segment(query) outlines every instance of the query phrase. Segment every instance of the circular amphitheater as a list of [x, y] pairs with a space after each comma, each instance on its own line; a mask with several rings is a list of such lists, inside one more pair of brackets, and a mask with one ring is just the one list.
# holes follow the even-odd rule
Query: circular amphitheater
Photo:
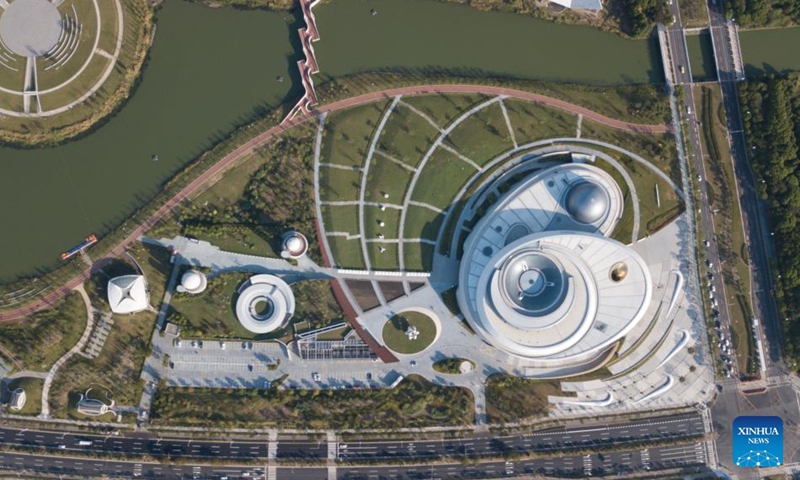
[[87, 99], [101, 87], [114, 70], [122, 45], [124, 24], [121, 0], [102, 2], [96, 0], [5, 0], [0, 3], [0, 95], [3, 99], [0, 114], [17, 117], [46, 117], [66, 112]]
[[295, 299], [292, 291], [288, 284], [278, 277], [266, 274], [261, 274], [249, 278], [239, 289], [236, 305], [236, 314], [237, 318], [244, 328], [255, 334], [267, 334], [286, 325], [294, 312], [295, 306]]

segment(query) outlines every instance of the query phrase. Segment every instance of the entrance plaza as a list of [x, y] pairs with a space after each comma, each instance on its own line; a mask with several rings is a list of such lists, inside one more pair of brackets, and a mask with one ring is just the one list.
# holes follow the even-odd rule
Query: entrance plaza
[[[409, 162], [386, 146], [366, 145], [367, 164], [359, 169], [324, 158], [324, 115], [320, 120], [315, 163], [315, 192], [323, 265], [304, 255], [292, 260], [226, 252], [207, 242], [178, 237], [143, 240], [176, 251], [171, 292], [184, 268], [206, 269], [209, 277], [235, 271], [276, 276], [292, 288], [307, 280], [330, 280], [353, 329], [345, 338], [331, 340], [329, 329], [302, 334], [292, 342], [203, 339], [189, 342], [173, 335], [153, 336], [154, 354], [147, 362], [143, 374], [147, 381], [162, 379], [170, 386], [264, 388], [275, 385], [294, 389], [393, 388], [408, 374], [418, 374], [439, 385], [468, 387], [474, 394], [478, 423], [485, 421], [485, 385], [490, 374], [505, 373], [530, 379], [560, 379], [563, 395], [549, 396], [551, 417], [565, 417], [696, 406], [713, 398], [715, 388], [693, 263], [689, 217], [681, 207], [685, 193], [650, 161], [612, 144], [571, 136], [519, 144], [515, 137], [509, 151], [476, 159], [463, 153], [447, 138], [460, 122], [503, 99], [498, 96], [479, 105], [438, 131], [420, 162]], [[432, 342], [421, 349], [384, 346], [387, 326], [405, 312], [420, 312], [437, 326]], [[443, 151], [451, 157], [455, 170], [466, 175], [453, 191], [443, 179], [441, 187], [450, 197], [430, 197], [443, 192], [416, 192], [415, 185], [432, 182], [425, 165]], [[371, 186], [370, 168], [399, 166], [407, 185], [404, 190]], [[678, 207], [656, 228], [647, 216], [654, 206], [639, 202], [655, 190], [658, 209], [669, 199]], [[476, 367], [460, 375], [433, 370], [434, 362], [449, 358], [464, 358]], [[383, 128], [395, 107], [434, 125], [433, 119], [396, 96], [376, 128]], [[333, 200], [334, 174], [356, 179], [354, 194], [340, 189]], [[420, 212], [429, 212], [434, 220], [413, 233]], [[395, 342], [414, 342], [418, 331], [393, 336]], [[150, 395], [144, 395], [142, 408], [149, 408]], [[355, 215], [353, 220], [343, 220], [342, 212]]]

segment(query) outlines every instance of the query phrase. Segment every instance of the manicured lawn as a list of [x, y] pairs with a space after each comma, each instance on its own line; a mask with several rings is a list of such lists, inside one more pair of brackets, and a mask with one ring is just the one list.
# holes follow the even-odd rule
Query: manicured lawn
[[626, 244], [630, 244], [632, 240], [633, 226], [633, 205], [630, 190], [621, 173], [613, 166], [609, 163], [601, 159], [597, 159], [594, 165], [603, 170], [610, 175], [616, 182], [623, 194], [624, 201], [622, 218], [618, 222], [611, 236], [614, 239]]
[[402, 101], [411, 105], [425, 113], [441, 127], [444, 128], [458, 116], [473, 106], [489, 98], [483, 95], [425, 95], [423, 96], [404, 97]]
[[24, 388], [26, 396], [26, 402], [22, 409], [18, 411], [8, 409], [7, 411], [12, 414], [36, 416], [41, 412], [41, 397], [44, 380], [36, 378], [22, 378], [11, 381], [8, 385], [10, 392], [18, 388]]
[[[436, 325], [431, 318], [426, 315], [419, 312], [411, 311], [406, 312], [402, 312], [394, 316], [385, 323], [382, 332], [382, 338], [385, 345], [392, 350], [401, 354], [412, 354], [420, 352], [426, 348], [434, 341], [437, 331]], [[405, 332], [411, 327], [416, 327], [419, 333], [415, 340], [409, 340]]]
[[157, 306], [161, 303], [170, 276], [172, 271], [172, 264], [170, 264], [170, 253], [168, 249], [142, 243], [134, 243], [129, 249], [129, 253], [136, 259], [142, 270], [147, 280], [150, 291], [151, 304]]
[[452, 200], [469, 178], [478, 173], [472, 166], [448, 151], [440, 148], [430, 157], [412, 192], [412, 200], [427, 203], [442, 209], [447, 209]]
[[432, 269], [434, 249], [434, 246], [428, 244], [416, 242], [404, 242], [404, 267], [406, 271], [415, 271], [430, 272]]
[[[95, 53], [91, 58], [87, 67], [76, 80], [53, 92], [41, 95], [40, 99], [43, 109], [49, 110], [61, 107], [71, 102], [87, 92], [101, 77], [110, 63], [110, 59]], [[56, 80], [63, 81], [68, 78], [59, 76]], [[59, 83], [53, 82], [52, 87]], [[90, 42], [82, 42], [87, 44]]]
[[271, 243], [263, 232], [259, 232], [257, 226], [251, 226], [243, 224], [196, 225], [185, 225], [183, 233], [203, 241], [207, 241], [225, 251], [275, 258], [279, 256], [278, 248]]
[[333, 258], [331, 260], [335, 266], [342, 268], [352, 268], [361, 269], [365, 268], [365, 264], [360, 241], [358, 238], [350, 240], [343, 236], [336, 236], [328, 235], [327, 239], [331, 249]]
[[454, 425], [469, 425], [473, 422], [474, 404], [470, 391], [464, 388], [435, 386], [422, 378], [414, 375], [406, 377], [395, 389], [291, 390], [254, 390], [171, 388], [159, 388], [153, 403], [152, 423], [159, 425], [206, 425], [213, 424], [231, 426], [279, 426], [283, 428], [347, 428], [366, 429], [373, 428], [428, 427]]
[[549, 395], [562, 395], [559, 382], [555, 381], [525, 379], [509, 375], [495, 375], [489, 378], [486, 388], [486, 410], [490, 423], [501, 423], [516, 422], [546, 416], [550, 408], [547, 399]]
[[497, 156], [507, 150], [513, 148], [511, 137], [499, 103], [493, 103], [466, 119], [454, 129], [444, 141], [460, 153], [480, 165], [484, 165]]
[[421, 160], [425, 153], [440, 133], [437, 129], [421, 116], [410, 109], [401, 105], [397, 105], [382, 131], [378, 146], [382, 151], [411, 166], [416, 166]]
[[359, 210], [357, 205], [322, 205], [321, 208], [324, 226], [326, 232], [345, 232], [354, 235], [359, 233], [358, 214]]
[[[372, 159], [369, 170], [365, 194], [366, 201], [399, 205], [403, 203], [404, 195], [414, 173], [387, 159], [375, 154]], [[390, 198], [384, 198], [384, 193], [388, 193]]]
[[[80, 41], [71, 58], [68, 62], [61, 64], [59, 68], [45, 69], [54, 63], [39, 58], [37, 62], [37, 74], [38, 86], [39, 90], [45, 90], [61, 84], [75, 75], [93, 52], [94, 41], [99, 27], [93, 2], [89, 0], [68, 0], [61, 5], [60, 12], [68, 12], [72, 17], [72, 7], [76, 9], [79, 21], [81, 24]], [[72, 82], [79, 89], [85, 94], [99, 78], [92, 75], [85, 75], [86, 70]], [[109, 32], [101, 32], [101, 39], [114, 37], [114, 45], [116, 42], [115, 31], [113, 27]], [[113, 17], [114, 24], [116, 24], [116, 8], [108, 9]], [[108, 59], [103, 63], [108, 67]], [[114, 53], [112, 48], [108, 53]], [[80, 94], [72, 98], [78, 98]]]
[[324, 163], [331, 163], [348, 166], [363, 166], [373, 133], [377, 126], [384, 111], [388, 105], [388, 100], [369, 104], [331, 113], [326, 119], [320, 161]]
[[[370, 258], [371, 267], [375, 270], [399, 270], [399, 262], [398, 243], [385, 243], [371, 242], [366, 244]], [[380, 252], [380, 247], [386, 248], [384, 252]]]
[[546, 107], [540, 104], [509, 99], [503, 100], [517, 141], [519, 145], [539, 140], [560, 137], [575, 137], [577, 124], [577, 116], [563, 111]]
[[[401, 209], [386, 208], [383, 212], [377, 206], [364, 206], [364, 227], [365, 231], [361, 233], [368, 239], [378, 238], [378, 234], [383, 234], [385, 239], [394, 239], [398, 238]], [[384, 222], [384, 227], [379, 226], [379, 221]]]
[[19, 323], [0, 324], [0, 343], [13, 354], [27, 369], [35, 371], [47, 371], [53, 363], [77, 343], [86, 327], [87, 314], [83, 300], [79, 294], [73, 292], [49, 309], [34, 314]]
[[406, 217], [404, 239], [417, 238], [423, 238], [436, 241], [441, 226], [445, 216], [428, 208], [410, 205]]
[[358, 201], [360, 192], [361, 172], [358, 170], [344, 170], [336, 168], [320, 166], [320, 197], [321, 201]]

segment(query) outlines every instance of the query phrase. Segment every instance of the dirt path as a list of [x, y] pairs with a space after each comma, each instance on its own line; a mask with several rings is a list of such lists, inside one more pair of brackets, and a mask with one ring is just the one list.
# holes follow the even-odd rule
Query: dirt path
[[[542, 95], [508, 88], [478, 85], [437, 85], [433, 86], [415, 86], [392, 89], [357, 96], [324, 105], [309, 114], [299, 116], [267, 130], [239, 147], [220, 160], [179, 192], [158, 209], [151, 217], [141, 224], [108, 253], [108, 257], [114, 257], [122, 254], [127, 247], [135, 241], [185, 199], [202, 189], [205, 184], [237, 160], [265, 142], [279, 135], [293, 127], [316, 117], [319, 113], [335, 111], [401, 95], [441, 94], [446, 93], [465, 93], [495, 95], [504, 95], [509, 97], [543, 104], [572, 113], [582, 115], [586, 118], [616, 129], [646, 134], [663, 133], [668, 131], [668, 125], [635, 124], [614, 119], [571, 103]], [[47, 308], [63, 297], [71, 290], [88, 279], [92, 268], [87, 268], [80, 274], [61, 287], [54, 290], [35, 303], [13, 310], [0, 312], [0, 322], [7, 322], [21, 319], [35, 312]]]

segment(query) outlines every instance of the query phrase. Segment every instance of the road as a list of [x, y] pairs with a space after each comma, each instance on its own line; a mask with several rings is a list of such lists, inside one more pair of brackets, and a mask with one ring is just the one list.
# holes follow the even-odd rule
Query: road
[[736, 83], [736, 74], [733, 64], [733, 53], [727, 29], [721, 0], [710, 1], [708, 6], [709, 18], [718, 68], [718, 79], [722, 92], [727, 118], [731, 149], [744, 223], [745, 236], [748, 244], [752, 284], [753, 309], [756, 317], [760, 319], [765, 328], [760, 329], [766, 339], [767, 355], [767, 376], [784, 374], [780, 319], [773, 294], [774, 290], [769, 261], [772, 243], [767, 222], [767, 209], [756, 188], [757, 184], [747, 157], [747, 146], [744, 134]]
[[[729, 307], [720, 268], [721, 262], [713, 219], [714, 214], [711, 205], [706, 180], [708, 178], [701, 144], [695, 99], [692, 87], [693, 82], [689, 60], [687, 46], [677, 1], [673, 1], [669, 8], [676, 20], [674, 24], [667, 28], [668, 43], [676, 88], [682, 88], [687, 109], [679, 114], [686, 116], [688, 127], [688, 141], [692, 148], [689, 160], [693, 169], [700, 177], [698, 182], [699, 194], [698, 214], [699, 218], [697, 235], [702, 242], [709, 241], [705, 254], [707, 271], [713, 273], [713, 279], [706, 277], [701, 280], [709, 282], [715, 291], [713, 300], [709, 298], [711, 302], [716, 301], [717, 305], [712, 305], [713, 309], [717, 313], [720, 324], [720, 331], [725, 338], [732, 341]], [[731, 348], [731, 376], [738, 376], [738, 370], [735, 358], [735, 351]]]
[[[409, 441], [401, 440], [349, 442], [338, 444], [338, 457], [344, 460], [370, 461], [393, 458], [405, 460], [471, 456], [495, 456], [514, 451], [518, 453], [560, 451], [588, 447], [598, 447], [648, 441], [696, 437], [704, 434], [702, 416], [693, 413], [652, 418], [611, 425], [584, 426], [552, 429], [529, 434], [510, 436], [490, 436], [483, 434], [457, 439]], [[107, 436], [11, 428], [0, 428], [0, 444], [22, 447], [44, 448], [65, 453], [71, 452], [146, 455], [156, 458], [220, 458], [242, 460], [266, 459], [268, 454], [268, 441], [247, 439], [197, 440], [178, 438], [163, 438], [153, 435]], [[327, 459], [328, 447], [326, 442], [279, 441], [276, 454], [278, 459]], [[80, 442], [91, 442], [87, 446]]]
[[[337, 478], [343, 480], [397, 479], [478, 478], [509, 476], [538, 473], [542, 474], [584, 477], [615, 473], [629, 473], [692, 466], [702, 466], [706, 461], [704, 446], [698, 442], [679, 445], [625, 450], [603, 454], [571, 455], [523, 460], [495, 461], [466, 465], [460, 463], [421, 465], [364, 466], [359, 467], [341, 466], [337, 467]], [[32, 455], [9, 452], [1, 452], [0, 457], [0, 471], [9, 470], [18, 473], [69, 475], [81, 478], [95, 477], [181, 479], [268, 479], [267, 467], [252, 465], [166, 465], [153, 462], [133, 462], [97, 459]], [[299, 480], [328, 479], [327, 469], [322, 467], [278, 467], [273, 478]]]
[[[147, 219], [132, 230], [129, 235], [112, 248], [107, 257], [115, 257], [121, 255], [128, 246], [139, 239], [143, 234], [188, 197], [202, 190], [210, 180], [214, 178], [236, 161], [251, 152], [252, 150], [296, 125], [309, 121], [322, 113], [344, 109], [399, 95], [445, 94], [468, 93], [472, 94], [503, 95], [513, 98], [539, 103], [576, 114], [613, 128], [643, 133], [662, 133], [668, 130], [667, 125], [656, 125], [636, 124], [613, 119], [574, 104], [546, 96], [509, 88], [477, 85], [431, 85], [398, 88], [369, 93], [324, 105], [309, 114], [299, 116], [267, 130], [235, 149], [209, 168], [171, 198]], [[74, 288], [88, 279], [90, 275], [98, 267], [97, 263], [92, 267], [88, 267], [63, 285], [54, 289], [36, 302], [16, 309], [0, 312], [0, 322], [8, 322], [22, 319], [31, 314], [49, 307], [69, 293]]]

